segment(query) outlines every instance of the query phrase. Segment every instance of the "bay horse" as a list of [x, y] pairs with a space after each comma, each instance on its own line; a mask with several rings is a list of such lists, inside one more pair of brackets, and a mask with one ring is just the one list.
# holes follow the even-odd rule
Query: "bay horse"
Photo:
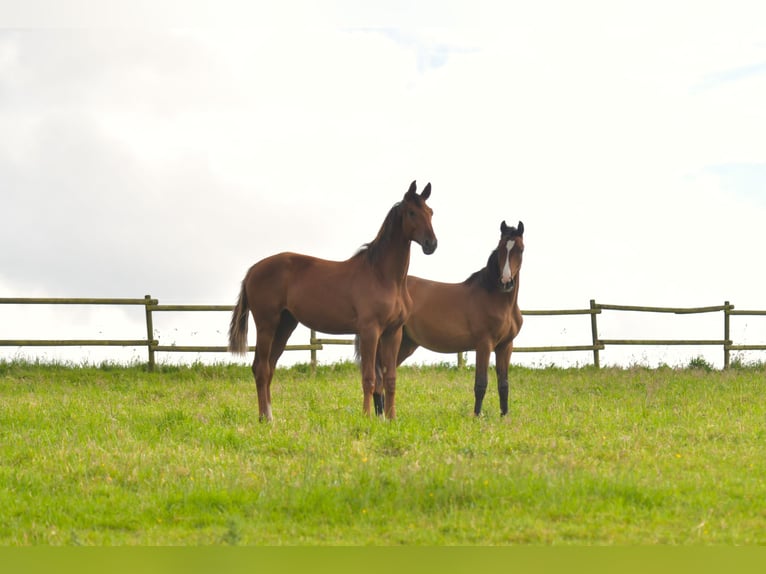
[[283, 352], [289, 337], [299, 323], [317, 331], [330, 334], [356, 334], [360, 339], [362, 368], [363, 412], [368, 415], [376, 382], [375, 365], [379, 363], [383, 376], [382, 382], [389, 400], [385, 406], [385, 417], [395, 418], [396, 359], [402, 336], [402, 328], [412, 304], [406, 285], [412, 240], [419, 244], [427, 256], [435, 251], [437, 242], [431, 223], [433, 211], [426, 203], [432, 190], [429, 182], [419, 195], [414, 180], [402, 200], [391, 208], [374, 239], [346, 261], [331, 261], [300, 254], [285, 252], [268, 257], [251, 266], [242, 282], [238, 301], [232, 315], [229, 332], [229, 351], [243, 355], [247, 352], [248, 311], [252, 314], [256, 328], [255, 356], [252, 369], [256, 384], [260, 420], [272, 420], [270, 386], [277, 362]]
[[[414, 303], [405, 325], [397, 359], [398, 366], [420, 346], [441, 353], [455, 353], [476, 350], [475, 396], [474, 415], [479, 416], [487, 387], [490, 354], [494, 350], [501, 417], [508, 413], [508, 372], [514, 339], [522, 327], [523, 319], [518, 304], [519, 276], [524, 248], [523, 236], [524, 226], [520, 220], [517, 227], [507, 226], [504, 220], [500, 227], [501, 235], [497, 247], [491, 253], [485, 266], [461, 283], [445, 283], [409, 276], [406, 284]], [[374, 399], [376, 413], [381, 413], [385, 399], [376, 388]]]

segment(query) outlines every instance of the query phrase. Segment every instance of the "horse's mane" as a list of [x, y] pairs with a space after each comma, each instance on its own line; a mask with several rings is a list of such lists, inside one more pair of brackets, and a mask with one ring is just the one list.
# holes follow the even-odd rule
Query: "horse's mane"
[[395, 229], [400, 223], [399, 215], [401, 202], [397, 202], [389, 211], [375, 238], [371, 242], [363, 244], [355, 254], [354, 257], [365, 257], [369, 263], [374, 264], [380, 259], [382, 253], [386, 250]]
[[498, 266], [496, 263], [497, 249], [494, 249], [491, 253], [485, 266], [468, 277], [463, 284], [478, 284], [486, 290], [490, 292], [498, 288], [500, 283], [500, 276]]

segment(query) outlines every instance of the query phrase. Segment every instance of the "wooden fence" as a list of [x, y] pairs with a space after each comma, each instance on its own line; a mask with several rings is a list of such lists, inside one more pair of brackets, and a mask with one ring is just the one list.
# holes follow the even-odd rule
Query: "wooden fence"
[[[588, 308], [556, 310], [522, 310], [523, 316], [546, 316], [589, 315], [592, 339], [585, 344], [553, 346], [514, 346], [514, 352], [559, 352], [592, 351], [594, 367], [600, 368], [600, 352], [608, 346], [631, 345], [638, 346], [667, 345], [704, 346], [718, 346], [722, 348], [724, 369], [730, 367], [730, 351], [766, 351], [766, 344], [752, 345], [734, 344], [730, 337], [730, 322], [732, 316], [766, 316], [766, 310], [737, 310], [727, 300], [723, 305], [686, 308], [664, 307], [650, 307], [604, 304], [591, 300]], [[0, 340], [0, 346], [30, 347], [97, 346], [147, 347], [149, 369], [154, 369], [156, 362], [156, 353], [185, 352], [200, 353], [204, 352], [223, 353], [228, 351], [226, 346], [201, 346], [163, 345], [155, 336], [153, 321], [154, 313], [167, 312], [232, 312], [233, 305], [161, 305], [158, 300], [146, 295], [143, 299], [117, 298], [0, 298], [0, 305], [81, 305], [140, 306], [144, 308], [146, 331], [146, 339], [132, 339]], [[723, 336], [719, 339], [600, 339], [597, 318], [603, 311], [666, 313], [682, 315], [710, 313], [723, 313]], [[287, 345], [286, 351], [309, 351], [312, 368], [317, 364], [317, 351], [323, 349], [325, 345], [353, 345], [353, 339], [343, 338], [321, 338], [312, 330], [308, 344]], [[458, 366], [463, 365], [463, 356], [458, 353]]]

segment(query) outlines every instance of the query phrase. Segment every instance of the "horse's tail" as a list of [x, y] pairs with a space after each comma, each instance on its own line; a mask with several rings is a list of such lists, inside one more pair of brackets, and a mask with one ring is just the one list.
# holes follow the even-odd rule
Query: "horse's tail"
[[228, 348], [229, 352], [239, 355], [245, 355], [247, 352], [248, 312], [248, 304], [245, 283], [243, 279], [238, 301], [233, 311], [229, 331], [229, 343]]

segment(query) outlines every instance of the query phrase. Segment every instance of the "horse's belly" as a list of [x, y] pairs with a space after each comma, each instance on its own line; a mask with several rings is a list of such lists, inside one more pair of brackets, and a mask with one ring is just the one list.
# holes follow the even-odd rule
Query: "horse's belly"
[[405, 328], [409, 337], [421, 346], [433, 351], [443, 353], [454, 353], [472, 350], [475, 345], [474, 339], [467, 324], [454, 318], [437, 324], [431, 321], [421, 319], [416, 316], [411, 316]]
[[300, 304], [295, 305], [289, 310], [299, 322], [309, 328], [317, 331], [321, 333], [334, 334], [355, 334], [357, 329], [356, 322], [356, 315], [348, 305], [326, 304], [319, 306], [302, 305]]
[[419, 345], [432, 351], [440, 353], [456, 353], [474, 350], [474, 342], [467, 340], [463, 340], [439, 338], [426, 338], [428, 339], [418, 340]]
[[411, 314], [406, 325], [408, 335], [421, 346], [436, 352], [447, 353], [455, 353], [475, 350], [478, 344], [490, 342], [492, 349], [503, 340], [514, 336], [513, 321], [511, 315], [491, 316], [477, 312], [470, 308], [458, 310], [453, 306], [442, 305], [428, 309], [423, 307]]

